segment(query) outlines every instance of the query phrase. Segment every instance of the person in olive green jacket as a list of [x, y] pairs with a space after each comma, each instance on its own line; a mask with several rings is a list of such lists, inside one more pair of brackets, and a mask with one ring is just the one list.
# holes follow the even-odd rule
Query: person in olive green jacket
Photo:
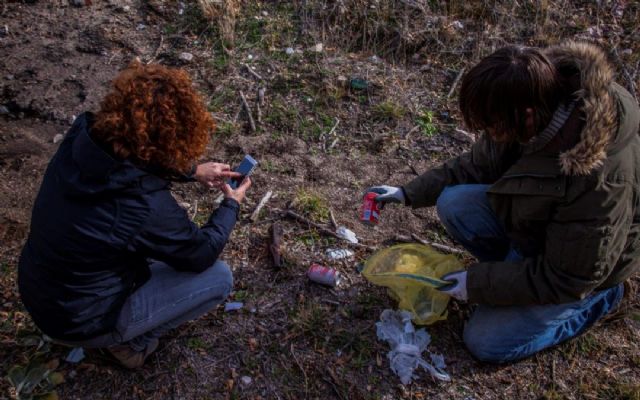
[[458, 271], [442, 278], [453, 283], [441, 289], [455, 298], [479, 304], [465, 327], [464, 341], [471, 353], [479, 359], [492, 362], [505, 362], [523, 358], [578, 335], [618, 306], [624, 291], [622, 283], [638, 270], [640, 263], [640, 110], [632, 95], [614, 81], [614, 70], [603, 51], [592, 44], [572, 42], [544, 50], [515, 46], [506, 47], [485, 58], [465, 75], [461, 86], [459, 103], [465, 122], [472, 130], [484, 131], [469, 151], [418, 177], [402, 187], [379, 186], [368, 189], [380, 194], [376, 199], [379, 203], [398, 202], [417, 208], [436, 205], [440, 219], [449, 233], [479, 260], [466, 271]]

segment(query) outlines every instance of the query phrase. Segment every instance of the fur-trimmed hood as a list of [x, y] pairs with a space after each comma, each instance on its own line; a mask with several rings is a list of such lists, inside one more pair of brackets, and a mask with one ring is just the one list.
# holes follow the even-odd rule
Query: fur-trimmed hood
[[575, 94], [582, 103], [585, 117], [585, 124], [580, 136], [580, 140], [573, 148], [560, 154], [559, 159], [563, 173], [569, 175], [586, 175], [602, 165], [607, 156], [608, 145], [615, 136], [617, 127], [617, 113], [616, 100], [612, 85], [614, 77], [614, 70], [603, 50], [593, 44], [577, 42], [571, 42], [547, 49], [545, 53], [560, 71], [576, 71], [580, 77], [580, 88]]

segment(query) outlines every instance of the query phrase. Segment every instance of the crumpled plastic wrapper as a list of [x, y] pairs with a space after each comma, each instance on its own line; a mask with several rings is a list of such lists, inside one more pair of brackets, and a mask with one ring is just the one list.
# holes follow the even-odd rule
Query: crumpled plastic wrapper
[[387, 356], [390, 361], [390, 366], [392, 370], [400, 379], [402, 383], [406, 385], [412, 381], [416, 368], [422, 366], [433, 378], [444, 381], [451, 381], [450, 376], [443, 370], [446, 366], [442, 355], [433, 354], [427, 350], [430, 356], [431, 363], [424, 360], [421, 355], [431, 340], [430, 336], [423, 327], [416, 331], [411, 321], [412, 315], [409, 311], [398, 311], [387, 309], [381, 313], [380, 321], [376, 323], [378, 339], [389, 342], [391, 349]]

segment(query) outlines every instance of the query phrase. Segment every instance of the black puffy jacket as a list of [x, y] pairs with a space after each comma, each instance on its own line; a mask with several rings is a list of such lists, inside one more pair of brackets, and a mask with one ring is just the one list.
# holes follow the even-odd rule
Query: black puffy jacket
[[33, 209], [30, 234], [20, 257], [18, 282], [22, 301], [40, 329], [53, 338], [64, 340], [83, 340], [92, 338], [114, 329], [123, 304], [129, 295], [149, 279], [148, 259], [160, 260], [179, 270], [200, 272], [213, 265], [223, 249], [235, 224], [239, 206], [233, 199], [225, 199], [203, 227], [198, 228], [170, 194], [169, 181], [138, 168], [129, 162], [114, 159], [90, 138], [92, 115], [86, 112], [76, 120], [48, 166]]

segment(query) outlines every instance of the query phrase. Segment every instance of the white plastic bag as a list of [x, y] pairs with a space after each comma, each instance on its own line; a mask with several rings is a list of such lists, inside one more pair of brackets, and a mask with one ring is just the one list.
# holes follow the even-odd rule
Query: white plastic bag
[[425, 368], [434, 378], [445, 381], [451, 381], [450, 376], [443, 370], [446, 366], [442, 355], [434, 355], [429, 352], [432, 364], [425, 361], [422, 357], [422, 353], [430, 342], [431, 338], [424, 328], [416, 331], [411, 321], [412, 315], [409, 311], [397, 311], [386, 309], [381, 314], [380, 321], [376, 323], [378, 338], [389, 343], [391, 350], [388, 354], [391, 369], [400, 379], [403, 384], [409, 384], [413, 378], [414, 370], [419, 366]]

